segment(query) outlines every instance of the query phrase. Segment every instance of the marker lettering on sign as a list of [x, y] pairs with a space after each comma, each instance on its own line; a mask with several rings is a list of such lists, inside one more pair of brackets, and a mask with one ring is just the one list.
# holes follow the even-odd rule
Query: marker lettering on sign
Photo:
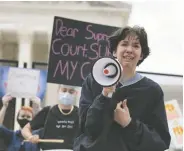
[[62, 19], [57, 19], [56, 22], [56, 29], [55, 34], [58, 36], [59, 35], [63, 37], [68, 37], [66, 36], [71, 37], [75, 38], [76, 37], [76, 33], [80, 31], [76, 28], [68, 28], [65, 26], [64, 25]]
[[86, 28], [86, 30], [89, 34], [89, 36], [85, 36], [85, 39], [89, 39], [87, 40], [92, 39], [93, 39], [97, 41], [104, 40], [108, 41], [108, 35], [107, 35], [103, 33], [96, 33], [91, 30], [92, 26], [93, 25], [87, 25]]
[[73, 56], [80, 55], [84, 57], [85, 57], [85, 56], [87, 52], [88, 51], [87, 46], [86, 44], [80, 45], [75, 45], [77, 46], [70, 44], [66, 43], [62, 43], [62, 39], [56, 39], [54, 40], [53, 41], [52, 46], [52, 50], [53, 54], [57, 55], [68, 56]]
[[71, 80], [73, 78], [74, 74], [76, 71], [77, 67], [79, 67], [78, 70], [80, 70], [80, 75], [83, 80], [85, 79], [85, 70], [89, 68], [91, 63], [89, 62], [85, 62], [81, 65], [79, 66], [78, 62], [68, 61], [63, 61], [62, 63], [62, 60], [59, 60], [59, 62], [57, 64], [56, 68], [55, 68], [53, 77], [55, 77], [59, 75], [62, 76], [66, 76], [66, 77], [67, 80]]
[[84, 81], [85, 77], [84, 75], [85, 71], [84, 73], [84, 68], [89, 68], [90, 62], [86, 62], [82, 64], [81, 69], [81, 77]]
[[69, 79], [69, 75], [68, 64], [69, 64], [67, 61], [65, 65], [64, 63], [63, 65], [62, 60], [58, 60], [60, 61], [57, 63], [53, 77], [55, 77], [58, 71], [60, 71], [58, 72], [62, 75], [64, 75], [65, 72], [67, 74], [65, 74], [67, 78], [68, 79]]
[[57, 51], [56, 51], [55, 47], [56, 47], [58, 41], [58, 43], [62, 42], [62, 39], [58, 38], [60, 39], [54, 39], [52, 43], [52, 50], [53, 54], [58, 55], [61, 53]]
[[87, 58], [91, 60], [95, 60], [103, 56], [107, 56], [105, 57], [110, 56], [109, 47], [107, 46], [105, 46], [105, 49], [103, 45], [96, 43], [92, 43], [90, 46], [90, 50], [94, 52], [96, 54]]
[[[109, 56], [109, 47], [107, 45], [105, 46], [102, 45], [97, 43], [92, 43], [88, 49], [86, 44], [80, 45], [76, 45], [76, 46], [71, 44], [65, 43], [61, 43], [62, 40], [60, 39], [55, 39], [53, 42], [52, 46], [52, 50], [53, 54], [58, 55], [65, 56], [79, 56], [87, 58], [91, 60], [95, 60], [99, 58], [100, 57], [105, 56]], [[86, 55], [89, 53], [86, 53], [91, 51], [92, 53], [91, 52], [89, 56]], [[55, 49], [56, 47], [58, 48], [59, 46], [59, 49]]]
[[[62, 77], [62, 75], [66, 75], [67, 80], [72, 79], [73, 76], [75, 72], [78, 62], [68, 61], [64, 62], [64, 60], [62, 63], [62, 60], [59, 60], [54, 71], [53, 77], [55, 77], [58, 72]], [[69, 70], [72, 69], [72, 71]]]

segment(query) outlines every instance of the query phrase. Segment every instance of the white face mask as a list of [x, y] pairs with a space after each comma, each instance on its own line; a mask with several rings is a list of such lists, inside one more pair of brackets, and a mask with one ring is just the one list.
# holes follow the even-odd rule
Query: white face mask
[[67, 105], [73, 105], [73, 104], [75, 100], [75, 96], [67, 92], [60, 92], [59, 94], [59, 98], [60, 104]]

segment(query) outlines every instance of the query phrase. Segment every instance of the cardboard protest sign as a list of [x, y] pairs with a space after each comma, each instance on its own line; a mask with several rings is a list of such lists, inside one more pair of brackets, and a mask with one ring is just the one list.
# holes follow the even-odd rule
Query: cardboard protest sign
[[171, 101], [166, 101], [165, 103], [165, 107], [168, 121], [169, 120], [172, 120], [178, 118], [180, 118], [182, 115], [181, 111], [178, 104], [177, 100], [169, 100]]
[[30, 98], [36, 96], [38, 90], [39, 76], [40, 73], [39, 70], [26, 69], [22, 68], [18, 68], [10, 67], [8, 75], [7, 93], [9, 93], [14, 97], [26, 98]]
[[183, 119], [181, 118], [176, 118], [178, 119], [170, 120], [168, 122], [169, 127], [171, 138], [172, 138], [172, 142], [175, 148], [177, 149], [181, 149], [183, 146]]
[[[42, 100], [43, 100], [45, 95], [47, 82], [47, 70], [30, 69], [28, 70], [32, 70], [39, 71], [40, 72], [39, 76], [39, 80], [38, 89], [36, 88], [34, 88], [38, 90], [36, 96], [40, 98]], [[8, 76], [10, 67], [4, 66], [0, 66], [0, 97], [3, 97], [7, 92], [8, 80]], [[25, 70], [22, 68], [21, 68], [21, 69]]]
[[110, 56], [109, 49], [110, 47], [108, 37], [109, 39], [109, 35], [117, 29], [117, 27], [108, 26], [97, 24], [85, 22], [58, 17], [54, 17], [54, 21], [50, 49], [49, 61], [48, 70], [48, 75], [47, 82], [61, 84], [72, 85], [77, 86], [81, 86], [84, 79], [91, 71], [92, 66], [94, 61], [101, 57]]
[[178, 100], [169, 100], [171, 101], [166, 101], [165, 104], [165, 108], [167, 116], [167, 117], [169, 128], [170, 133], [171, 137], [172, 144], [175, 149], [181, 149], [183, 146], [183, 118], [181, 110], [177, 101]]

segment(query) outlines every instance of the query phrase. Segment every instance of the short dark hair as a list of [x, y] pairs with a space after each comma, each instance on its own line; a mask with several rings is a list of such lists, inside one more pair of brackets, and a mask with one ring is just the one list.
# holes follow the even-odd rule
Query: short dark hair
[[110, 52], [113, 54], [114, 51], [116, 51], [118, 44], [121, 40], [124, 40], [127, 36], [128, 35], [133, 33], [133, 34], [137, 35], [138, 39], [139, 39], [142, 50], [143, 59], [138, 61], [137, 66], [141, 64], [144, 60], [144, 59], [148, 57], [150, 53], [150, 49], [148, 45], [147, 34], [144, 28], [143, 27], [135, 26], [132, 27], [128, 26], [124, 27], [126, 28], [121, 28], [117, 30], [109, 37], [110, 47]]

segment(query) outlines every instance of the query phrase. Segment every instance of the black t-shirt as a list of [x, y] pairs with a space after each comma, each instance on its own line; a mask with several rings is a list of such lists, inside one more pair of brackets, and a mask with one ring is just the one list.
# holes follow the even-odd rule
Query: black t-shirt
[[[61, 113], [58, 107], [58, 105], [56, 105], [51, 108], [50, 106], [44, 107], [35, 117], [31, 122], [31, 126], [32, 130], [38, 129], [44, 127], [43, 134], [44, 135], [40, 138], [47, 139], [63, 139], [64, 141], [64, 143], [42, 143], [41, 146], [42, 149], [72, 149], [73, 147], [73, 142], [75, 137], [78, 130], [78, 109], [75, 105], [73, 110], [69, 115], [65, 115]], [[69, 111], [65, 110], [64, 113], [66, 113]]]

